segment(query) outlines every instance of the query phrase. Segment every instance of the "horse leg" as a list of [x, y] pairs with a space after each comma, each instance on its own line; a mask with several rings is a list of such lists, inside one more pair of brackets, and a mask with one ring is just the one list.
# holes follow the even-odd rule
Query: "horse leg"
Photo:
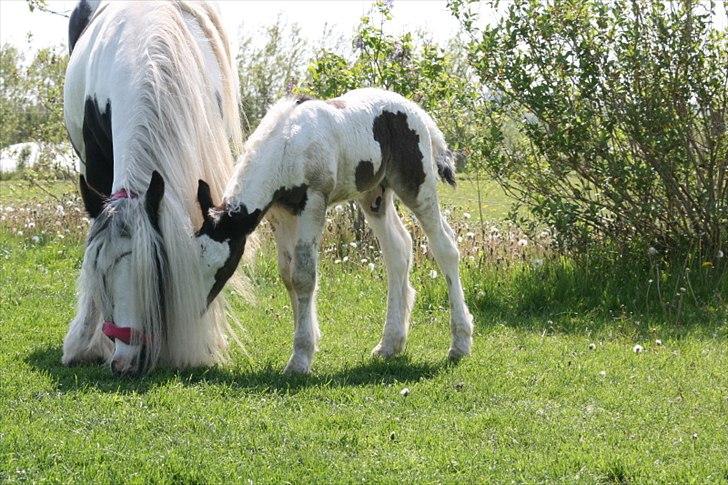
[[309, 190], [307, 194], [306, 206], [298, 217], [297, 226], [297, 234], [291, 262], [291, 281], [296, 300], [295, 309], [295, 324], [293, 353], [284, 371], [286, 373], [309, 373], [314, 354], [317, 349], [320, 333], [317, 317], [315, 297], [317, 282], [317, 264], [319, 247], [326, 216], [326, 199], [320, 192]]
[[412, 209], [426, 234], [436, 261], [445, 276], [447, 284], [451, 314], [451, 334], [452, 340], [448, 355], [452, 359], [457, 359], [470, 353], [472, 344], [473, 320], [465, 302], [459, 271], [459, 253], [453, 231], [440, 212], [435, 184], [424, 183], [420, 188], [420, 192], [415, 200], [409, 199], [404, 199], [406, 204]]
[[76, 316], [71, 323], [64, 339], [62, 361], [63, 365], [72, 365], [87, 362], [103, 361], [111, 359], [114, 349], [113, 343], [101, 332], [100, 313], [90, 291], [84, 287], [83, 281], [80, 286], [79, 302]]
[[412, 250], [412, 238], [404, 226], [396, 210], [393, 191], [377, 189], [366, 194], [359, 202], [367, 221], [377, 238], [384, 257], [387, 273], [388, 288], [387, 305], [387, 313], [382, 338], [372, 351], [372, 355], [387, 358], [401, 353], [405, 347], [411, 310], [414, 302], [415, 292], [409, 281]]
[[272, 224], [274, 236], [276, 243], [278, 268], [281, 279], [289, 294], [294, 320], [294, 330], [295, 332], [297, 299], [293, 285], [292, 272], [292, 261], [295, 247], [294, 243], [296, 239], [297, 223], [297, 218], [287, 211], [283, 209], [274, 208], [271, 209], [268, 217]]

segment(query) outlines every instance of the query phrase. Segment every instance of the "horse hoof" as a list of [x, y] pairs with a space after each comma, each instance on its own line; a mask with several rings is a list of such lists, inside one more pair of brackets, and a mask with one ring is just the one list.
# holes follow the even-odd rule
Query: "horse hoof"
[[283, 373], [286, 375], [306, 375], [311, 374], [310, 365], [306, 364], [302, 362], [291, 359], [288, 363], [284, 369]]
[[401, 354], [403, 349], [398, 349], [385, 347], [380, 343], [372, 350], [371, 355], [373, 358], [390, 359], [395, 357]]
[[469, 350], [464, 350], [452, 347], [448, 350], [448, 358], [450, 361], [457, 362], [470, 354]]

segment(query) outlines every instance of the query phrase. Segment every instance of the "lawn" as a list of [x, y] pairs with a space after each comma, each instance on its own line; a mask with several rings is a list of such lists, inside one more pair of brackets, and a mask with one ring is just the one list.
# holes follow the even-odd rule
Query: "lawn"
[[[477, 321], [473, 355], [457, 364], [447, 363], [448, 319], [444, 282], [430, 277], [432, 263], [422, 256], [412, 280], [419, 293], [406, 354], [386, 363], [368, 357], [381, 332], [386, 291], [380, 260], [373, 271], [354, 258], [337, 264], [332, 257], [323, 257], [318, 308], [324, 337], [310, 377], [286, 377], [281, 374], [292, 345], [291, 310], [278, 278], [271, 249], [264, 245], [253, 269], [257, 300], [253, 305], [234, 297], [234, 311], [245, 327], [245, 352], [236, 350], [232, 364], [221, 368], [180, 372], [159, 371], [140, 379], [117, 379], [103, 366], [64, 367], [59, 364], [62, 340], [74, 310], [74, 283], [81, 261], [81, 242], [50, 237], [35, 241], [12, 233], [4, 224], [0, 238], [0, 481], [131, 482], [416, 482], [595, 482], [727, 482], [728, 476], [728, 312], [724, 305], [687, 313], [678, 326], [655, 311], [631, 312], [630, 305], [640, 308], [614, 278], [572, 266], [557, 258], [537, 267], [526, 262], [484, 267], [466, 257], [463, 263], [467, 297]], [[637, 276], [624, 274], [623, 286], [638, 287]]]

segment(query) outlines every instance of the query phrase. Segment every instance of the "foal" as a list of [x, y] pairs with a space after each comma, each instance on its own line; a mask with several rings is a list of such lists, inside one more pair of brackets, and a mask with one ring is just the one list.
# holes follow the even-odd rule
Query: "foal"
[[374, 356], [392, 357], [404, 350], [415, 292], [409, 282], [412, 248], [412, 240], [396, 211], [393, 197], [398, 196], [415, 214], [427, 235], [436, 260], [446, 278], [450, 300], [452, 341], [449, 351], [449, 358], [456, 359], [470, 353], [474, 323], [465, 302], [458, 269], [459, 255], [453, 231], [440, 212], [436, 187], [438, 176], [455, 186], [451, 156], [442, 134], [430, 116], [414, 103], [394, 93], [376, 89], [359, 89], [328, 101], [286, 98], [274, 105], [248, 140], [233, 177], [227, 185], [222, 204], [213, 208], [207, 185], [201, 180], [198, 195], [205, 221], [197, 235], [210, 288], [208, 302], [213, 299], [233, 272], [244, 250], [246, 238], [267, 214], [272, 224], [277, 245], [279, 272], [289, 293], [294, 311], [294, 350], [284, 372], [308, 373], [320, 335], [316, 312], [317, 260], [327, 207], [341, 201], [357, 199], [378, 240], [385, 260], [388, 278], [388, 304], [383, 336], [373, 351]]

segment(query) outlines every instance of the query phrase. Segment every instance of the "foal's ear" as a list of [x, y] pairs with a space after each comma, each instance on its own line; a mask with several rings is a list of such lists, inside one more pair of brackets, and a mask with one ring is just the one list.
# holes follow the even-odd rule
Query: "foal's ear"
[[80, 175], [79, 182], [80, 191], [85, 209], [90, 218], [95, 219], [102, 211], [104, 207], [106, 197], [88, 185], [83, 175]]
[[159, 228], [159, 208], [164, 194], [165, 184], [161, 174], [155, 170], [153, 171], [149, 186], [145, 198], [145, 208], [151, 221], [153, 226], [158, 230]]
[[207, 183], [200, 179], [198, 183], [197, 199], [201, 209], [203, 219], [203, 223], [208, 221], [210, 218], [209, 211], [215, 205], [213, 203], [209, 186]]

